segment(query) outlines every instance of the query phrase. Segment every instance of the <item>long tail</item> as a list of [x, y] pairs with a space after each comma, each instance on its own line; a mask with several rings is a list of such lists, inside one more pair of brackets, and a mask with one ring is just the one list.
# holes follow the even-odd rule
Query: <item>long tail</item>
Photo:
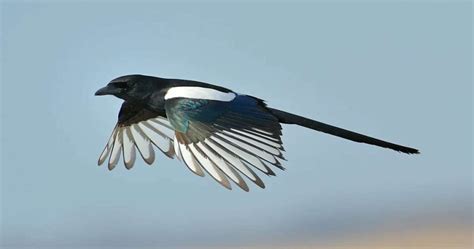
[[291, 124], [295, 124], [311, 129], [329, 134], [340, 137], [357, 142], [369, 144], [386, 148], [392, 149], [396, 151], [405, 153], [410, 154], [418, 154], [419, 152], [417, 149], [395, 144], [354, 132], [333, 126], [320, 122], [300, 116], [272, 108], [268, 108], [279, 120], [282, 123]]

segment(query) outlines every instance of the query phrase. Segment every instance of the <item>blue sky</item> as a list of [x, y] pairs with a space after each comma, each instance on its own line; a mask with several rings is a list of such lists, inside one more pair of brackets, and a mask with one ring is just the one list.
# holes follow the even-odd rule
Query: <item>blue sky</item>
[[[318, 2], [301, 4], [231, 3], [226, 4], [206, 3], [63, 3], [16, 3], [2, 2], [1, 55], [1, 93], [2, 243], [6, 246], [92, 246], [179, 246], [188, 245], [214, 246], [335, 238], [379, 229], [387, 224], [410, 228], [414, 223], [438, 218], [461, 223], [470, 220], [472, 204], [472, 20], [470, 2], [421, 3]], [[238, 92], [262, 97], [271, 106], [356, 131], [421, 149], [422, 155], [410, 156], [348, 141], [294, 126], [283, 126], [287, 171], [277, 171], [277, 177], [263, 177], [268, 188], [262, 190], [252, 186], [249, 194], [237, 189], [228, 192], [209, 177], [197, 178], [179, 162], [160, 155], [152, 168], [140, 161], [130, 172], [121, 166], [110, 172], [104, 167], [96, 167], [96, 161], [116, 121], [121, 100], [93, 96], [94, 92], [115, 77], [132, 73], [199, 80], [224, 86]]]

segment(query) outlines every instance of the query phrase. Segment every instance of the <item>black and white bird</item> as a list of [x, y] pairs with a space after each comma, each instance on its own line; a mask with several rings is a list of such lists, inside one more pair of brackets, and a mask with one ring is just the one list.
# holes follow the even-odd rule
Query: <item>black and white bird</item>
[[281, 124], [294, 124], [354, 141], [378, 146], [409, 154], [417, 154], [419, 150], [388, 142], [333, 126], [303, 117], [268, 107], [263, 100], [252, 96], [237, 93], [222, 87], [192, 80], [170, 79], [141, 75], [126, 75], [114, 79], [105, 87], [98, 90], [94, 95], [113, 95], [124, 100], [118, 116], [118, 121], [98, 161], [99, 166], [108, 160], [108, 167], [111, 171], [120, 160], [121, 154], [126, 168], [131, 170], [139, 154], [148, 165], [155, 161], [154, 147], [170, 158], [178, 157], [191, 171], [200, 176], [204, 176], [205, 172], [226, 188], [231, 189], [230, 180], [246, 191], [250, 190], [243, 177], [264, 188], [264, 184], [254, 170], [258, 170], [268, 175], [274, 175], [274, 167], [282, 169], [283, 153]]

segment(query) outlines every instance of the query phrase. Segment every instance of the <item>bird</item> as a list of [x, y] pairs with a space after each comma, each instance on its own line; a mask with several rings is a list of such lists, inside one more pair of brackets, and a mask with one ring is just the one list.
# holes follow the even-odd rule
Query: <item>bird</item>
[[125, 168], [132, 169], [138, 155], [149, 165], [154, 164], [156, 148], [169, 158], [176, 158], [181, 161], [195, 174], [199, 176], [209, 175], [227, 189], [232, 189], [231, 181], [245, 191], [249, 191], [249, 187], [245, 180], [250, 181], [261, 188], [265, 188], [265, 184], [256, 172], [261, 171], [264, 175], [275, 176], [275, 169], [285, 170], [282, 162], [287, 160], [283, 155], [284, 149], [282, 139], [282, 124], [293, 124], [353, 141], [390, 149], [407, 154], [418, 154], [420, 150], [389, 142], [334, 126], [267, 106], [264, 100], [250, 95], [240, 94], [223, 87], [199, 81], [158, 77], [138, 74], [117, 77], [95, 92], [95, 96], [112, 95], [123, 100], [118, 116], [118, 120], [106, 145], [98, 159], [99, 166], [108, 160], [108, 170], [114, 169], [122, 155]]

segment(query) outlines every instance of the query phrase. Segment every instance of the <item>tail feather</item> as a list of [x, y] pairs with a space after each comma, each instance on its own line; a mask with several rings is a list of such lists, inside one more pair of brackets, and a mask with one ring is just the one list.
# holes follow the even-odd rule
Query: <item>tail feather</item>
[[272, 108], [268, 108], [279, 120], [282, 123], [291, 124], [295, 124], [311, 129], [329, 134], [350, 140], [356, 142], [369, 144], [386, 148], [392, 149], [396, 151], [405, 153], [410, 154], [419, 154], [419, 151], [416, 149], [392, 143], [368, 136], [330, 125], [317, 121], [293, 114]]

